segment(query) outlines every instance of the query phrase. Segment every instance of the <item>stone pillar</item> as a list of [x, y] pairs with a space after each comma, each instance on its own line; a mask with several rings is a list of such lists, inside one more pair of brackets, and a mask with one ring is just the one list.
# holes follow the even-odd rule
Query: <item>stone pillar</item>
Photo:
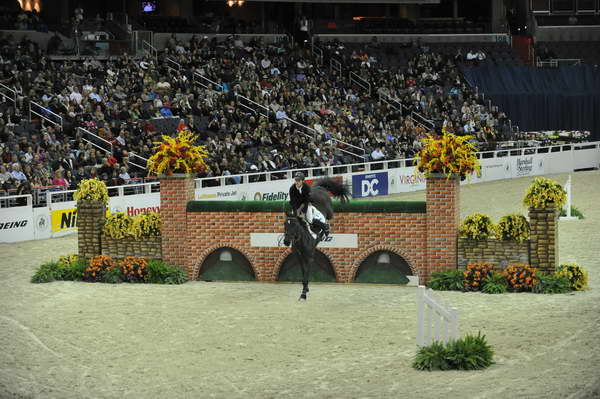
[[433, 271], [457, 269], [457, 245], [459, 221], [459, 200], [460, 184], [458, 176], [448, 179], [445, 175], [433, 174], [426, 178], [427, 224], [427, 269], [420, 276], [422, 284], [428, 281]]
[[104, 225], [106, 216], [106, 205], [101, 201], [96, 201], [86, 200], [77, 202], [77, 215], [78, 237], [78, 253], [79, 257], [88, 258], [102, 254], [101, 241], [102, 229]]
[[557, 225], [559, 212], [555, 207], [542, 209], [532, 208], [529, 209], [529, 215], [531, 231], [530, 234], [530, 265], [544, 272], [554, 272], [557, 265], [558, 257], [558, 232]]
[[162, 259], [167, 264], [178, 267], [187, 273], [191, 273], [191, 268], [187, 261], [187, 222], [186, 209], [188, 201], [194, 200], [195, 181], [193, 177], [189, 175], [177, 174], [179, 175], [160, 177], [160, 210], [162, 225], [161, 231], [162, 243]]

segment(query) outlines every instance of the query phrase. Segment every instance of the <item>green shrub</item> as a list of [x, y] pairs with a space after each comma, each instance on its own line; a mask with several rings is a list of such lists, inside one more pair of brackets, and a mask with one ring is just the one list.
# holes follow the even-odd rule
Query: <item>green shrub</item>
[[569, 264], [561, 264], [556, 272], [557, 275], [564, 276], [569, 280], [571, 289], [578, 291], [579, 290], [586, 290], [588, 283], [588, 272], [582, 267], [576, 264], [573, 263]]
[[546, 273], [538, 272], [536, 275], [536, 282], [532, 288], [532, 292], [536, 293], [549, 294], [557, 294], [570, 292], [571, 288], [569, 280], [567, 277], [554, 273]]
[[502, 217], [499, 222], [497, 228], [497, 237], [502, 240], [514, 240], [520, 243], [529, 238], [530, 234], [530, 225], [527, 219], [522, 214], [510, 214]]
[[36, 271], [32, 277], [31, 280], [32, 283], [42, 283], [51, 282], [57, 280], [62, 280], [64, 273], [64, 268], [57, 262], [53, 261], [41, 265]]
[[123, 276], [121, 272], [121, 269], [117, 266], [113, 266], [113, 267], [106, 269], [102, 275], [101, 276], [101, 280], [99, 281], [106, 283], [115, 284], [122, 283], [123, 281]]
[[419, 348], [412, 365], [416, 370], [447, 370], [451, 369], [464, 370], [477, 370], [486, 368], [493, 364], [493, 357], [494, 353], [493, 349], [487, 342], [485, 336], [480, 333], [476, 336], [468, 334], [464, 337], [450, 341], [446, 344], [439, 342], [434, 342], [428, 346]]
[[448, 361], [448, 355], [446, 347], [443, 343], [434, 341], [431, 345], [419, 348], [412, 365], [416, 370], [426, 370], [430, 371], [437, 370], [448, 370], [452, 368]]
[[88, 265], [87, 261], [84, 259], [77, 259], [69, 264], [65, 269], [63, 277], [64, 280], [75, 281], [83, 281], [84, 277], [85, 270]]
[[440, 290], [461, 291], [463, 288], [463, 272], [459, 270], [446, 270], [442, 271], [437, 271], [432, 273], [431, 278], [428, 285], [431, 289], [436, 290]]
[[492, 272], [486, 276], [483, 282], [484, 285], [482, 291], [489, 294], [499, 294], [507, 292], [508, 284], [505, 276], [501, 273], [496, 272]]
[[165, 284], [182, 284], [187, 282], [187, 277], [184, 271], [178, 268], [166, 264], [161, 261], [155, 260], [150, 260], [147, 266], [147, 278], [146, 282], [150, 283]]
[[490, 237], [495, 236], [497, 228], [493, 223], [490, 217], [487, 215], [479, 213], [474, 213], [464, 219], [460, 225], [459, 230], [460, 237], [462, 237], [473, 240], [485, 240]]
[[452, 369], [465, 370], [477, 370], [486, 368], [493, 364], [493, 357], [494, 353], [493, 349], [487, 342], [485, 336], [478, 332], [477, 336], [468, 334], [464, 337], [456, 340], [450, 341], [447, 345], [447, 357]]
[[[572, 217], [576, 217], [581, 220], [585, 218], [582, 212], [577, 208], [573, 206], [571, 206], [571, 215]], [[564, 208], [561, 208], [560, 212], [560, 216], [562, 217], [566, 217], [568, 215], [567, 214]]]

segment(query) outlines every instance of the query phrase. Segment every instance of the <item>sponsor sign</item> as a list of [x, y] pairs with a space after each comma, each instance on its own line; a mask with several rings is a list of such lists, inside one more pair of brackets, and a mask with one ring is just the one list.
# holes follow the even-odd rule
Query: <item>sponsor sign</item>
[[128, 206], [126, 210], [126, 214], [129, 216], [136, 216], [140, 214], [147, 213], [159, 213], [160, 211], [160, 206], [137, 207], [133, 206]]
[[384, 195], [388, 195], [388, 179], [387, 172], [380, 173], [356, 175], [352, 175], [352, 194], [354, 198], [360, 198], [372, 196]]
[[196, 200], [237, 200], [241, 194], [238, 189], [225, 190], [221, 189], [215, 192], [207, 192], [206, 188], [196, 191]]
[[[358, 234], [332, 234], [323, 241], [324, 242], [319, 243], [318, 248], [358, 248]], [[250, 233], [250, 245], [254, 247], [278, 247], [283, 246], [283, 233]]]
[[30, 240], [34, 239], [34, 227], [33, 214], [30, 207], [26, 206], [19, 207], [7, 208], [1, 210], [4, 211], [8, 211], [0, 213], [0, 242], [16, 242]]
[[46, 208], [33, 208], [33, 212], [34, 230], [35, 239], [45, 239], [51, 237], [51, 222], [50, 211]]
[[516, 177], [533, 176], [540, 175], [544, 173], [544, 166], [543, 157], [536, 155], [529, 155], [527, 156], [514, 157], [512, 161], [511, 176]]
[[54, 233], [66, 231], [71, 231], [76, 230], [77, 226], [77, 208], [70, 208], [68, 209], [55, 210], [51, 212], [51, 232]]

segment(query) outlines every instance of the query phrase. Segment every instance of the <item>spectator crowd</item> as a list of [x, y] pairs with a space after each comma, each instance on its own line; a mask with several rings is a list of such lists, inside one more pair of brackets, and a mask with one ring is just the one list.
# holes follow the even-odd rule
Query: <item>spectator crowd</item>
[[[5, 193], [26, 192], [34, 188], [73, 189], [82, 178], [99, 177], [110, 186], [121, 185], [147, 177], [142, 160], [151, 156], [153, 144], [163, 134], [173, 135], [177, 130], [189, 129], [198, 136], [198, 143], [206, 145], [210, 153], [206, 177], [302, 168], [324, 167], [375, 160], [411, 158], [420, 147], [420, 138], [442, 126], [453, 133], [475, 135], [478, 141], [494, 141], [504, 135], [505, 115], [485, 105], [483, 99], [464, 82], [457, 66], [468, 57], [450, 57], [421, 48], [405, 67], [385, 65], [374, 55], [379, 45], [373, 42], [354, 50], [346, 49], [341, 42], [321, 43], [325, 59], [315, 59], [307, 49], [292, 46], [289, 42], [265, 43], [258, 39], [243, 41], [235, 35], [220, 43], [203, 36], [194, 36], [186, 43], [173, 36], [157, 57], [134, 58], [126, 55], [105, 60], [90, 58], [79, 61], [53, 61], [34, 43], [24, 38], [18, 42], [9, 35], [0, 34], [0, 83], [13, 90], [14, 95], [4, 89], [0, 107], [0, 183]], [[373, 88], [347, 80], [350, 70]], [[332, 58], [338, 61], [343, 74], [325, 67]], [[27, 122], [29, 101], [35, 113], [31, 123]]]

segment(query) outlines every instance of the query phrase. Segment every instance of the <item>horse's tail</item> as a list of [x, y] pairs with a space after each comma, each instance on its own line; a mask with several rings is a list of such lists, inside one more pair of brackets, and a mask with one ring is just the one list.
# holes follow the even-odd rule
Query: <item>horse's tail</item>
[[348, 202], [351, 194], [347, 186], [342, 183], [338, 181], [333, 180], [330, 178], [321, 178], [313, 183], [313, 187], [321, 187], [330, 193], [335, 197], [333, 198], [339, 199], [343, 203]]

